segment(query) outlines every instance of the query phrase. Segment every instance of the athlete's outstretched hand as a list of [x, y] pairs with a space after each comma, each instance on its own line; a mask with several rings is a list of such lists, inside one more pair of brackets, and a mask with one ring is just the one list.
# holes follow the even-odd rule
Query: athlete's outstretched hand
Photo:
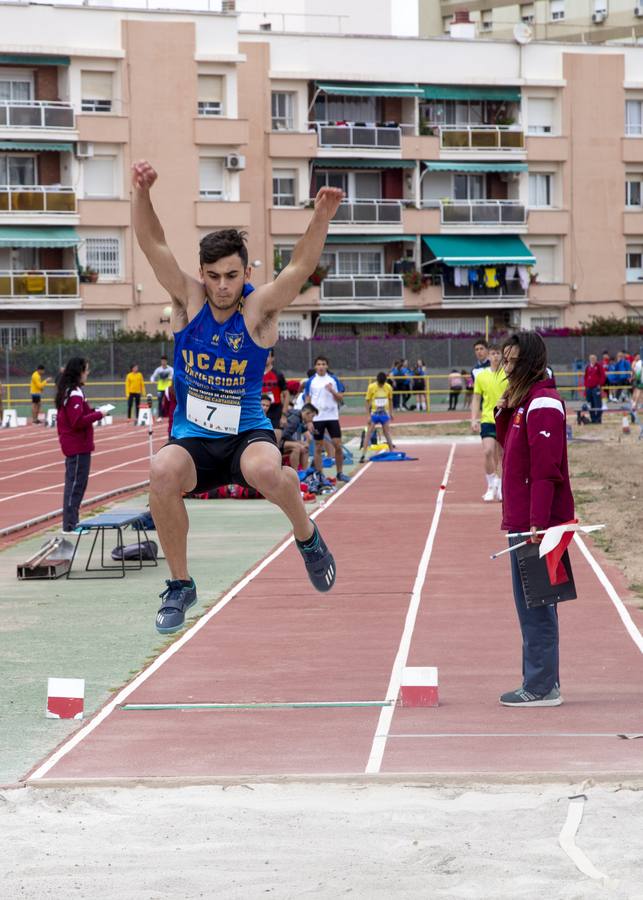
[[344, 193], [340, 188], [322, 187], [318, 192], [315, 198], [314, 203], [315, 211], [323, 215], [325, 219], [330, 222], [334, 217], [341, 202], [344, 198]]
[[142, 190], [149, 190], [158, 178], [158, 174], [147, 160], [140, 160], [132, 165], [132, 183], [134, 188]]

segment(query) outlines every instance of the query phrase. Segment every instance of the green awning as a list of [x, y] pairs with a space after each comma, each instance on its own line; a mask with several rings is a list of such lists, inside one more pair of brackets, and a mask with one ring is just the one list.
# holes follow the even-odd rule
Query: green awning
[[394, 83], [382, 84], [362, 82], [344, 82], [340, 83], [328, 82], [316, 82], [316, 89], [332, 95], [361, 96], [404, 97], [423, 97], [423, 90], [414, 84], [398, 84]]
[[41, 151], [46, 152], [50, 151], [73, 152], [73, 143], [61, 143], [41, 141], [28, 141], [24, 142], [18, 141], [0, 141], [0, 150], [7, 151]]
[[423, 236], [424, 243], [438, 260], [449, 266], [503, 265], [508, 264], [533, 265], [536, 261], [530, 250], [517, 235], [485, 235], [467, 236], [445, 235], [435, 236]]
[[418, 311], [384, 312], [375, 311], [371, 313], [321, 313], [318, 320], [323, 323], [327, 322], [332, 323], [362, 323], [385, 322], [417, 322], [424, 321], [425, 317], [424, 313]]
[[0, 231], [0, 247], [28, 247], [33, 248], [42, 247], [53, 248], [77, 246], [80, 242], [80, 238], [74, 227], [19, 227], [1, 226]]
[[424, 99], [455, 100], [481, 100], [521, 102], [521, 88], [515, 87], [491, 86], [487, 87], [443, 85], [424, 85], [422, 89]]
[[362, 244], [369, 243], [374, 244], [404, 242], [414, 242], [416, 237], [411, 235], [387, 234], [328, 234], [326, 240], [326, 244]]
[[0, 54], [0, 64], [5, 65], [38, 65], [61, 66], [70, 66], [70, 56], [64, 56], [43, 55], [25, 54], [6, 54]]
[[521, 163], [499, 162], [495, 163], [477, 162], [443, 162], [423, 161], [427, 171], [436, 171], [459, 172], [465, 173], [520, 172], [528, 171], [528, 167], [527, 163]]
[[415, 160], [366, 158], [350, 158], [316, 158], [313, 162], [313, 167], [317, 169], [335, 168], [348, 169], [358, 168], [373, 169], [408, 169], [415, 168], [416, 164]]

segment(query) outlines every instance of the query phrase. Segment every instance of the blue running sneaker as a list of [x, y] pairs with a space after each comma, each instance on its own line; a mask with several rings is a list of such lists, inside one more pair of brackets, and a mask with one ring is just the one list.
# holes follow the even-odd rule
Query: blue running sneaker
[[341, 472], [337, 474], [336, 480], [342, 482], [347, 483], [351, 480], [349, 475], [348, 477], [344, 472]]
[[302, 542], [296, 540], [296, 544], [303, 558], [309, 578], [315, 589], [321, 592], [327, 592], [333, 587], [336, 575], [336, 568], [334, 559], [321, 536], [315, 524], [314, 533], [308, 541]]
[[197, 602], [196, 586], [193, 580], [188, 584], [180, 580], [166, 580], [166, 589], [159, 595], [163, 602], [157, 614], [156, 621], [156, 630], [162, 634], [170, 634], [178, 631], [185, 625], [185, 612]]

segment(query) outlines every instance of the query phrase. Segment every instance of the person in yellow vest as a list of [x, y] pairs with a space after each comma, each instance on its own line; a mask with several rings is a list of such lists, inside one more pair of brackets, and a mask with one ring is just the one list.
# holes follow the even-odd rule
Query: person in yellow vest
[[135, 409], [135, 423], [138, 419], [141, 397], [145, 390], [145, 384], [142, 373], [139, 370], [138, 364], [132, 364], [125, 380], [125, 392], [127, 400], [127, 420], [131, 418], [132, 405]]
[[369, 384], [365, 396], [366, 410], [368, 418], [362, 453], [359, 462], [364, 464], [370, 444], [371, 437], [377, 425], [381, 425], [390, 451], [395, 450], [390, 430], [390, 423], [393, 418], [393, 389], [387, 380], [386, 372], [378, 372], [375, 381]]
[[39, 424], [39, 416], [41, 409], [42, 392], [49, 380], [44, 378], [45, 366], [41, 364], [37, 368], [32, 374], [31, 379], [30, 389], [32, 408], [32, 420], [33, 424]]
[[473, 432], [481, 435], [484, 454], [484, 464], [487, 489], [482, 499], [486, 502], [497, 500], [502, 500], [501, 481], [502, 449], [496, 438], [495, 408], [507, 388], [507, 377], [501, 365], [502, 356], [500, 348], [495, 344], [488, 347], [490, 367], [478, 369], [475, 380], [471, 411], [471, 427]]
[[163, 418], [165, 402], [165, 392], [173, 380], [174, 371], [172, 366], [168, 365], [168, 361], [166, 356], [161, 356], [161, 365], [155, 369], [150, 379], [152, 383], [155, 383], [157, 387], [158, 407], [158, 419]]

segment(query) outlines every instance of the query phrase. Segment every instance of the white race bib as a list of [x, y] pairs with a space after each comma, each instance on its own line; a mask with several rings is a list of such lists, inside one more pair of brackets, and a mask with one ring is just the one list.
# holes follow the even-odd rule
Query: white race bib
[[381, 409], [385, 409], [387, 406], [387, 398], [383, 397], [376, 397], [375, 400], [375, 404], [376, 408]]
[[239, 433], [239, 426], [241, 411], [241, 405], [232, 403], [222, 402], [217, 399], [203, 400], [188, 392], [186, 410], [188, 420], [195, 424], [212, 431], [235, 435]]

